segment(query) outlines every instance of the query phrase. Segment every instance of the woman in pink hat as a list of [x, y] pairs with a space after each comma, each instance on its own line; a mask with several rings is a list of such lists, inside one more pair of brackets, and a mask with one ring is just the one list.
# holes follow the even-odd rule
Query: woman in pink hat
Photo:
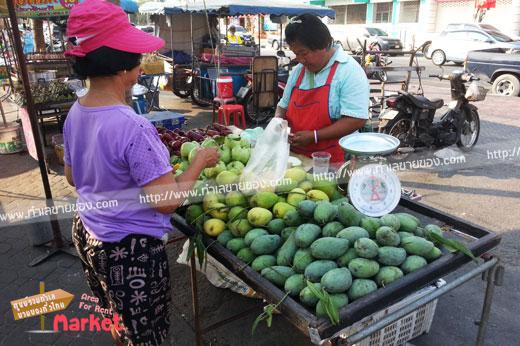
[[100, 0], [87, 0], [71, 9], [67, 27], [67, 35], [72, 46], [66, 54], [74, 59], [73, 66], [77, 74], [90, 80], [90, 88], [87, 94], [75, 103], [69, 113], [64, 125], [65, 171], [68, 182], [76, 187], [78, 195], [77, 207], [78, 212], [73, 221], [73, 241], [80, 256], [88, 284], [99, 301], [100, 308], [111, 312], [107, 317], [121, 321], [112, 328], [112, 334], [117, 343], [132, 345], [161, 345], [167, 336], [169, 327], [169, 309], [171, 298], [168, 262], [163, 238], [172, 228], [169, 215], [185, 200], [181, 192], [190, 190], [204, 168], [214, 166], [220, 157], [214, 148], [201, 149], [187, 170], [175, 179], [169, 161], [169, 152], [160, 141], [157, 131], [149, 121], [138, 115], [125, 102], [125, 94], [136, 83], [140, 70], [141, 53], [156, 51], [164, 45], [164, 41], [141, 31], [132, 26], [121, 8], [111, 3]]

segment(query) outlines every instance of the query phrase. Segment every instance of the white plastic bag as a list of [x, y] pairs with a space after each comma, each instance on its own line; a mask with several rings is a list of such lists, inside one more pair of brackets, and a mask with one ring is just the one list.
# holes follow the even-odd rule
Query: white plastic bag
[[255, 147], [252, 150], [250, 158], [241, 175], [241, 181], [243, 188], [247, 191], [260, 190], [273, 190], [277, 182], [284, 177], [285, 172], [289, 155], [289, 150], [288, 135], [290, 130], [287, 121], [280, 118], [273, 118], [269, 123], [263, 133], [257, 139]]
[[477, 81], [472, 81], [467, 88], [465, 96], [468, 101], [482, 101], [484, 100], [489, 89], [485, 87], [482, 83], [478, 83]]
[[[262, 298], [257, 293], [223, 265], [212, 257], [210, 254], [207, 254], [206, 263], [203, 264], [203, 268], [202, 271], [198, 261], [196, 261], [196, 269], [203, 274], [204, 274], [210, 283], [216, 287], [221, 288], [227, 288], [234, 292], [249, 298]], [[190, 261], [187, 261], [187, 257], [189, 245], [189, 239], [184, 243], [182, 251], [177, 260], [177, 263], [190, 266]]]

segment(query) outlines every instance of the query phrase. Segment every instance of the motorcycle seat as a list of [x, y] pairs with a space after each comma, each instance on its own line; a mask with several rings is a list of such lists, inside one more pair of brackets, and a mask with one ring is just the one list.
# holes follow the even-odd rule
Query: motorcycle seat
[[409, 99], [418, 107], [425, 109], [430, 109], [435, 110], [440, 108], [444, 105], [444, 101], [441, 99], [435, 98], [430, 100], [425, 97], [420, 95], [416, 95], [408, 94]]

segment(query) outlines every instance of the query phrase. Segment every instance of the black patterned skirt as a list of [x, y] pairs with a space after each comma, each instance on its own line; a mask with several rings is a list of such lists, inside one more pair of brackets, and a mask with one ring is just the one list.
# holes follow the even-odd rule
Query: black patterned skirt
[[111, 318], [117, 313], [121, 327], [119, 333], [123, 341], [134, 346], [145, 346], [160, 345], [167, 337], [170, 324], [170, 310], [171, 294], [168, 262], [164, 244], [162, 240], [149, 236], [137, 234], [130, 234], [119, 242], [110, 243], [97, 240], [86, 230], [80, 219], [77, 215], [73, 221], [72, 239], [81, 259], [87, 281], [94, 295], [98, 299], [99, 311], [103, 312], [104, 317]]

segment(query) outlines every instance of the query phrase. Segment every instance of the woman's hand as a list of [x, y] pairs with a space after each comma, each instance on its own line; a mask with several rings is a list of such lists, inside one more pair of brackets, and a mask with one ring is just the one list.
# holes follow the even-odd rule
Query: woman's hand
[[218, 163], [220, 156], [220, 155], [216, 148], [202, 148], [197, 151], [196, 157], [195, 155], [195, 160], [203, 165], [204, 168], [208, 168], [213, 167]]
[[289, 134], [289, 142], [292, 146], [299, 147], [303, 147], [308, 145], [314, 143], [314, 132], [312, 131], [301, 131], [293, 134]]

